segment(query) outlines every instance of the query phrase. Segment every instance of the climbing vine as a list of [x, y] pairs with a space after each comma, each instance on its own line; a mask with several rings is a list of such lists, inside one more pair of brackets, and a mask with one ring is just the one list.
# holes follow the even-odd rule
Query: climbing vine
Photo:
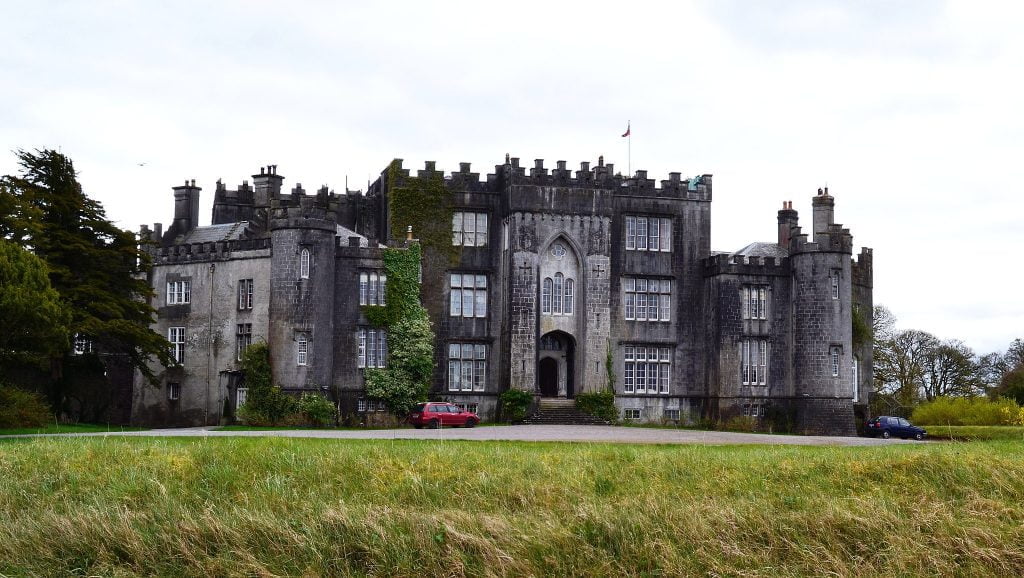
[[407, 414], [416, 404], [426, 399], [433, 370], [433, 352], [434, 334], [426, 310], [420, 303], [420, 281], [421, 246], [415, 243], [406, 248], [387, 248], [383, 250], [383, 265], [388, 280], [386, 290], [386, 306], [363, 308], [371, 324], [385, 328], [388, 334], [389, 356], [386, 368], [366, 370], [366, 390], [368, 398], [383, 401], [392, 413], [399, 416]]
[[441, 254], [452, 263], [456, 263], [459, 256], [459, 248], [452, 244], [452, 222], [453, 212], [450, 193], [445, 185], [442, 173], [436, 172], [431, 175], [422, 177], [403, 176], [400, 171], [400, 162], [396, 159], [390, 165], [388, 171], [388, 204], [392, 234], [396, 236], [404, 235], [410, 225], [415, 236], [422, 244], [425, 249]]

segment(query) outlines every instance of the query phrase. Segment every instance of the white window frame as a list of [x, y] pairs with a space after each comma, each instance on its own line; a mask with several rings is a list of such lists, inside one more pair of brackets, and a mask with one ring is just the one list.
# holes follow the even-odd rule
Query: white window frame
[[87, 354], [93, 352], [93, 341], [83, 334], [77, 333], [74, 335], [73, 346], [73, 353], [77, 355]]
[[299, 277], [302, 279], [308, 279], [310, 275], [311, 263], [311, 251], [307, 248], [303, 247], [300, 251], [299, 258]]
[[238, 310], [251, 310], [253, 307], [253, 296], [254, 292], [253, 279], [240, 279], [238, 287]]
[[840, 299], [840, 285], [841, 271], [837, 269], [832, 271], [832, 274], [830, 275], [831, 289], [832, 299], [836, 300]]
[[386, 306], [386, 288], [387, 278], [386, 274], [376, 271], [369, 271], [360, 273], [359, 280], [359, 304], [362, 306]]
[[359, 328], [357, 331], [357, 341], [358, 345], [357, 354], [357, 368], [386, 368], [388, 351], [387, 344], [387, 333], [385, 329], [369, 328]]
[[185, 343], [185, 327], [182, 326], [168, 327], [168, 340], [171, 344], [171, 357], [177, 365], [182, 365], [184, 361]]
[[487, 318], [488, 300], [488, 283], [487, 276], [473, 273], [449, 273], [449, 315], [453, 317], [474, 318]]
[[296, 341], [297, 346], [296, 353], [296, 362], [298, 366], [307, 366], [308, 362], [308, 350], [309, 338], [304, 334], [298, 334]]
[[632, 321], [665, 322], [671, 322], [672, 280], [665, 279], [638, 277], [624, 277], [622, 285], [624, 319]]
[[667, 395], [670, 391], [671, 379], [672, 347], [640, 345], [625, 345], [623, 351], [623, 362], [624, 368], [623, 389], [624, 393], [633, 394]]
[[167, 385], [167, 399], [170, 401], [176, 401], [180, 399], [181, 387], [179, 382], [169, 382]]
[[167, 305], [190, 304], [191, 284], [189, 280], [180, 280], [178, 281], [171, 281], [167, 282], [166, 301]]
[[489, 222], [489, 214], [485, 212], [459, 211], [453, 213], [452, 224], [452, 246], [479, 247], [484, 247], [488, 245]]
[[479, 392], [485, 390], [487, 381], [487, 345], [478, 343], [448, 343], [448, 391], [474, 391]]
[[249, 323], [236, 324], [236, 360], [240, 362], [242, 361], [246, 349], [252, 344], [252, 324]]
[[625, 217], [625, 224], [626, 250], [661, 252], [672, 252], [672, 218], [629, 215]]
[[767, 298], [768, 290], [767, 286], [755, 285], [746, 285], [741, 288], [741, 315], [742, 319], [766, 320], [768, 316], [767, 307]]
[[247, 399], [248, 387], [241, 387], [236, 389], [236, 398], [235, 409], [237, 410], [243, 405], [244, 405]]
[[841, 355], [839, 346], [832, 346], [830, 349], [831, 373], [832, 377], [840, 377], [840, 361]]
[[739, 344], [740, 368], [740, 378], [742, 385], [767, 386], [768, 360], [768, 339], [742, 339]]
[[854, 404], [859, 402], [859, 357], [853, 356], [851, 371], [852, 373], [852, 384], [853, 394], [852, 396]]

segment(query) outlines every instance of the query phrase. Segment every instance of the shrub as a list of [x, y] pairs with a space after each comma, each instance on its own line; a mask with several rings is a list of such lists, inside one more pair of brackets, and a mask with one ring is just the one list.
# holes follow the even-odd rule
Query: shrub
[[748, 416], [735, 416], [722, 423], [721, 428], [726, 431], [751, 432], [759, 431], [757, 418]]
[[276, 425], [288, 416], [299, 411], [297, 400], [283, 393], [279, 387], [272, 385], [272, 377], [268, 344], [261, 342], [249, 346], [243, 355], [242, 366], [248, 391], [246, 403], [239, 409], [238, 416], [240, 420], [250, 425]]
[[612, 390], [608, 389], [603, 391], [582, 393], [575, 396], [575, 405], [582, 412], [595, 416], [608, 422], [615, 422], [618, 418], [618, 411], [614, 403], [615, 396]]
[[42, 427], [49, 423], [53, 416], [49, 407], [41, 395], [9, 386], [0, 385], [0, 428]]
[[939, 397], [914, 409], [910, 419], [916, 424], [925, 425], [964, 425], [973, 426], [996, 425], [1020, 425], [1023, 409], [1015, 401], [1003, 398], [992, 400], [984, 398], [961, 398]]
[[502, 403], [502, 413], [504, 420], [510, 422], [519, 421], [526, 417], [526, 413], [533, 401], [534, 397], [532, 393], [520, 389], [512, 388], [501, 394], [500, 399]]
[[337, 408], [331, 401], [319, 395], [306, 393], [301, 396], [298, 405], [301, 412], [309, 424], [318, 427], [324, 427], [334, 425], [337, 419]]

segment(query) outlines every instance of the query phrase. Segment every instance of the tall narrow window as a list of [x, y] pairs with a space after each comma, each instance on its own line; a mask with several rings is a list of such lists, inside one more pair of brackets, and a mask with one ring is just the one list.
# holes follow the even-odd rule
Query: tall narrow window
[[463, 245], [463, 217], [461, 212], [454, 212], [452, 219], [452, 229], [453, 233], [452, 240], [454, 246], [459, 246]]
[[168, 383], [167, 392], [167, 396], [169, 401], [175, 401], [180, 399], [180, 383], [170, 382], [172, 383]]
[[311, 257], [310, 252], [306, 247], [300, 250], [300, 259], [299, 268], [300, 278], [309, 278]]
[[185, 327], [170, 327], [168, 331], [168, 340], [171, 344], [171, 352], [172, 358], [176, 364], [180, 365], [183, 364], [185, 347]]
[[570, 278], [565, 280], [564, 289], [564, 315], [572, 315], [574, 307], [574, 280]]
[[635, 318], [636, 286], [636, 279], [631, 277], [624, 278], [624, 313], [625, 319], [630, 320], [636, 319]]
[[554, 277], [553, 290], [553, 301], [552, 312], [554, 315], [558, 315], [562, 313], [562, 297], [564, 277], [562, 273], [556, 273]]
[[253, 279], [243, 279], [239, 281], [238, 292], [238, 309], [241, 310], [253, 309]]
[[250, 322], [245, 324], [238, 324], [236, 332], [236, 357], [237, 361], [242, 361], [245, 352], [252, 342], [252, 325]]
[[831, 277], [831, 288], [832, 298], [836, 300], [840, 298], [840, 278], [841, 274], [840, 270], [833, 270]]
[[859, 402], [859, 359], [855, 356], [853, 359], [851, 368], [852, 374], [852, 378], [853, 400], [855, 403]]
[[374, 329], [360, 328], [357, 332], [358, 345], [357, 358], [357, 367], [362, 368], [382, 368], [386, 367], [387, 352], [387, 335], [385, 330], [381, 329]]
[[743, 319], [767, 319], [767, 288], [763, 286], [746, 285], [741, 288], [741, 306]]
[[308, 339], [304, 334], [300, 334], [297, 339], [297, 365], [302, 366], [307, 365], [308, 357]]
[[381, 306], [386, 305], [385, 299], [387, 275], [377, 272], [360, 273], [359, 290], [359, 304], [365, 306]]
[[767, 378], [768, 344], [766, 339], [745, 339], [739, 342], [741, 384], [746, 385], [767, 385]]
[[488, 224], [487, 220], [488, 216], [486, 213], [475, 213], [476, 221], [476, 246], [482, 247], [486, 245], [488, 233]]
[[636, 248], [638, 250], [647, 250], [648, 246], [648, 218], [636, 218], [637, 231]]
[[837, 347], [830, 348], [831, 366], [831, 372], [833, 377], [838, 377], [840, 373], [840, 349]]
[[626, 250], [636, 250], [636, 238], [637, 234], [636, 225], [636, 217], [628, 216], [626, 218]]
[[546, 277], [543, 281], [541, 299], [541, 305], [542, 313], [549, 314], [552, 312], [551, 301], [552, 303], [553, 282], [552, 278]]

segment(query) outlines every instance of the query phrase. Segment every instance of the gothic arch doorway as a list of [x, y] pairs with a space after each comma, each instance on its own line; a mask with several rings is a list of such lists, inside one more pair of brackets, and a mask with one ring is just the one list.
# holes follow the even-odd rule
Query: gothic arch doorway
[[562, 331], [552, 331], [542, 336], [538, 345], [538, 358], [537, 363], [538, 387], [542, 397], [573, 398], [575, 389], [574, 385], [575, 339], [570, 335]]

